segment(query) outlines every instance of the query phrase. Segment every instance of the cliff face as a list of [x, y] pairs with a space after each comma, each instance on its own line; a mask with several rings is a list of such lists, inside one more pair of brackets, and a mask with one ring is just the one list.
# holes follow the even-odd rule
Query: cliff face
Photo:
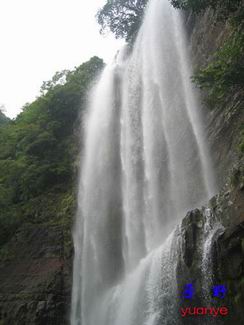
[[[206, 103], [208, 94], [207, 91], [201, 91], [199, 95], [202, 105], [202, 114], [205, 121], [205, 132], [207, 135], [207, 141], [210, 147], [210, 151], [213, 162], [218, 188], [221, 189], [228, 181], [228, 177], [236, 171], [241, 164], [242, 157], [237, 149], [240, 142], [240, 131], [244, 122], [243, 97], [243, 90], [234, 93], [226, 94], [225, 99], [220, 103], [215, 102], [211, 110]], [[200, 68], [206, 67], [208, 63], [212, 61], [216, 51], [223, 46], [224, 42], [231, 33], [231, 26], [226, 22], [217, 22], [215, 14], [211, 10], [207, 10], [204, 14], [196, 16], [190, 13], [185, 16], [185, 22], [188, 34], [189, 46], [193, 64], [193, 70], [195, 74]]]
[[[244, 208], [244, 195], [243, 186], [236, 182], [236, 186], [230, 191], [221, 193], [211, 199], [208, 206], [198, 209], [189, 212], [178, 228], [178, 254], [177, 275], [179, 296], [182, 296], [185, 285], [191, 283], [195, 289], [195, 294], [192, 300], [184, 300], [179, 304], [179, 308], [196, 307], [210, 307], [219, 308], [223, 306], [228, 307], [228, 315], [225, 317], [218, 317], [212, 320], [212, 324], [231, 324], [242, 325], [244, 321], [243, 309], [244, 297], [244, 218], [243, 214]], [[182, 319], [183, 324], [192, 325], [202, 324], [204, 321], [211, 324], [210, 320], [212, 316], [205, 316], [204, 319], [197, 317], [187, 317]], [[226, 287], [226, 294], [222, 297], [213, 295], [213, 287], [220, 285]]]
[[[225, 305], [228, 309], [228, 316], [214, 318], [211, 316], [206, 318], [192, 317], [181, 318], [183, 324], [220, 324], [244, 324], [243, 306], [244, 302], [244, 173], [243, 155], [238, 149], [240, 138], [240, 129], [244, 121], [243, 110], [243, 97], [240, 92], [230, 95], [226, 94], [226, 98], [222, 103], [211, 110], [207, 108], [205, 102], [208, 93], [203, 91], [199, 95], [202, 102], [202, 113], [205, 118], [207, 136], [218, 184], [218, 194], [212, 198], [206, 207], [189, 212], [178, 229], [179, 258], [177, 267], [179, 296], [187, 283], [192, 283], [196, 291], [195, 299], [189, 302], [185, 301], [180, 304], [178, 308], [197, 307], [213, 307], [218, 308]], [[206, 66], [213, 58], [214, 52], [222, 46], [229, 33], [229, 27], [227, 23], [216, 23], [215, 17], [211, 11], [207, 11], [204, 15], [196, 17], [191, 14], [186, 14], [185, 19], [188, 32], [189, 46], [192, 54], [194, 71]], [[226, 295], [222, 297], [214, 297], [212, 289], [213, 285], [222, 285], [226, 287]]]
[[18, 325], [31, 324], [68, 324], [68, 314], [71, 297], [70, 298], [71, 284], [71, 260], [65, 253], [67, 237], [62, 226], [58, 225], [26, 225], [20, 228], [5, 246], [1, 253], [0, 282], [0, 324], [14, 324]]

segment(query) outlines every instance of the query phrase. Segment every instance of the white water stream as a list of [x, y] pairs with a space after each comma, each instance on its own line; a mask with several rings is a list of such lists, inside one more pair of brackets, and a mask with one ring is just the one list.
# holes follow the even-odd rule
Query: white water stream
[[125, 48], [111, 66], [106, 67], [96, 88], [92, 91], [90, 107], [85, 129], [85, 146], [83, 155], [79, 194], [79, 206], [74, 234], [75, 252], [71, 320], [71, 325], [155, 325], [178, 324], [173, 311], [176, 298], [176, 281], [175, 277], [176, 257], [174, 234], [167, 237], [188, 210], [206, 202], [214, 192], [213, 177], [201, 122], [200, 107], [190, 80], [191, 73], [183, 26], [180, 13], [171, 6], [168, 0], [150, 0], [145, 17], [132, 52], [128, 55]]

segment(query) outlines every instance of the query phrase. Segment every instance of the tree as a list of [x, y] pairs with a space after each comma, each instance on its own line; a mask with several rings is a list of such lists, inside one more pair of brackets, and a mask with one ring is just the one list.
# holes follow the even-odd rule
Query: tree
[[244, 4], [243, 0], [170, 0], [172, 5], [176, 8], [178, 9], [189, 10], [189, 9], [196, 13], [199, 13], [203, 11], [208, 8], [210, 8], [214, 10], [217, 14], [218, 21], [219, 20], [224, 20], [228, 18], [235, 18], [233, 19], [239, 22], [244, 19]]
[[0, 105], [0, 126], [4, 125], [9, 122], [9, 118], [5, 116], [4, 112], [5, 110], [5, 109], [4, 105]]
[[77, 169], [77, 161], [80, 137], [76, 135], [80, 114], [85, 108], [87, 93], [94, 79], [101, 71], [104, 65], [103, 61], [97, 57], [92, 58], [72, 71], [65, 70], [55, 74], [51, 81], [46, 82], [41, 95], [33, 102], [25, 105], [23, 110], [16, 118], [0, 128], [0, 246], [10, 238], [18, 226], [26, 222], [32, 222], [49, 221], [50, 216], [59, 218], [60, 214], [63, 210], [62, 201], [64, 197], [69, 198], [69, 202], [75, 202], [75, 191], [74, 187]]
[[221, 47], [216, 52], [211, 62], [206, 67], [201, 69], [193, 78], [193, 80], [199, 87], [208, 89], [209, 96], [208, 101], [211, 106], [219, 100], [224, 99], [229, 93], [233, 93], [239, 89], [242, 89], [244, 84], [244, 71], [243, 66], [244, 52], [244, 34], [243, 29], [244, 7], [244, 0], [170, 0], [173, 6], [178, 9], [191, 10], [196, 13], [199, 13], [209, 8], [215, 11], [216, 16], [216, 20], [227, 20], [230, 24], [229, 34]]
[[209, 96], [208, 100], [209, 104], [214, 103], [220, 102], [225, 99], [229, 96], [234, 96], [234, 94], [238, 92], [242, 92], [244, 85], [244, 33], [238, 30], [236, 31], [234, 30], [229, 38], [225, 42], [218, 50], [213, 57], [212, 61], [204, 68], [200, 69], [196, 75], [194, 76], [193, 81], [202, 89], [204, 88], [208, 90], [208, 94]]
[[114, 33], [116, 38], [124, 38], [128, 41], [132, 40], [135, 36], [141, 24], [143, 18], [144, 10], [148, 1], [149, 0], [108, 0], [106, 4], [99, 10], [96, 16], [98, 22], [101, 26], [100, 32], [102, 33], [109, 29]]
[[64, 83], [65, 85], [67, 75], [71, 71], [67, 70], [63, 70], [59, 72], [56, 72], [52, 79], [48, 81], [44, 81], [42, 85], [40, 90], [41, 94], [45, 94], [46, 92], [54, 87], [59, 84], [63, 85]]

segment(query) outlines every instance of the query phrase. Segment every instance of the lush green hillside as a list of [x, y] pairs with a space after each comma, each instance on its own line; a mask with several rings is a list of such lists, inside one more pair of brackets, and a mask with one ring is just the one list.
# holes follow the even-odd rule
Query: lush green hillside
[[75, 206], [75, 186], [78, 159], [79, 143], [78, 129], [79, 123], [78, 119], [85, 106], [87, 91], [95, 77], [103, 67], [103, 61], [97, 57], [94, 57], [71, 72], [66, 70], [56, 74], [51, 81], [44, 83], [41, 90], [42, 95], [32, 103], [25, 106], [22, 113], [14, 120], [6, 124], [0, 128], [0, 245], [6, 242], [15, 231], [18, 226], [24, 223], [63, 222], [70, 222]]

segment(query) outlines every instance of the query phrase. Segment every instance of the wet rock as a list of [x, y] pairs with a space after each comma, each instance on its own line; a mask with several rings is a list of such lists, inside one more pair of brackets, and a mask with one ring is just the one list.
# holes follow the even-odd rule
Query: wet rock
[[[208, 236], [217, 224], [226, 223], [226, 230], [221, 228], [212, 235], [208, 255], [210, 265], [211, 279], [213, 285], [221, 284], [227, 287], [228, 295], [220, 302], [225, 305], [232, 311], [230, 316], [225, 320], [224, 324], [231, 324], [240, 325], [244, 324], [244, 316], [242, 310], [244, 302], [244, 221], [232, 226], [228, 225], [228, 222], [236, 223], [238, 218], [235, 214], [240, 213], [228, 206], [228, 197], [232, 198], [234, 206], [239, 198], [239, 193], [236, 189], [228, 190], [228, 195], [224, 192], [211, 199], [208, 208], [198, 209], [188, 212], [181, 225], [178, 230], [179, 256], [177, 266], [177, 274], [178, 294], [181, 295], [184, 287], [187, 283], [192, 283], [195, 289], [195, 295], [193, 301], [180, 301], [179, 308], [184, 307], [204, 305], [206, 304], [205, 290], [210, 290], [212, 287], [206, 288], [205, 276], [203, 266], [203, 258], [206, 262], [206, 255], [204, 258], [204, 249]], [[199, 324], [197, 320], [182, 319], [183, 324], [192, 325]], [[209, 300], [211, 292], [209, 291]], [[212, 300], [210, 304], [214, 304]]]
[[244, 191], [244, 183], [241, 183], [239, 189], [242, 191]]
[[183, 219], [182, 226], [182, 232], [183, 242], [182, 247], [183, 255], [183, 259], [186, 265], [189, 267], [193, 264], [194, 257], [197, 251], [197, 248], [199, 236], [199, 229], [202, 229], [203, 225], [203, 216], [200, 211], [200, 210], [197, 209], [192, 211], [188, 212], [187, 216]]
[[244, 316], [242, 310], [241, 312], [244, 301], [244, 293], [243, 289], [244, 279], [244, 252], [243, 248], [244, 236], [244, 222], [242, 222], [235, 226], [227, 228], [223, 235], [217, 238], [213, 246], [214, 248], [214, 271], [215, 269], [214, 277], [216, 282], [222, 283], [226, 285], [228, 289], [228, 293], [227, 300], [226, 304], [229, 305], [232, 310], [232, 315], [227, 323], [228, 324], [234, 323], [239, 325], [244, 324]]
[[44, 301], [40, 301], [37, 305], [36, 311], [36, 315], [40, 315], [45, 313], [44, 312], [46, 307], [46, 302]]

